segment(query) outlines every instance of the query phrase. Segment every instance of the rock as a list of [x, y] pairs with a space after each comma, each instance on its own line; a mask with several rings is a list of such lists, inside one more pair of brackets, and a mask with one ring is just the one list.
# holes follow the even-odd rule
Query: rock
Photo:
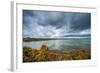
[[48, 51], [49, 50], [48, 46], [47, 46], [43, 44], [40, 46], [40, 50], [43, 51]]

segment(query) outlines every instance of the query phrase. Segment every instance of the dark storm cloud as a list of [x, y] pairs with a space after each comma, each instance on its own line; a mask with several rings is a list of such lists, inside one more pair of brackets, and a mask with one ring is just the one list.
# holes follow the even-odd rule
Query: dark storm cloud
[[34, 37], [56, 37], [75, 34], [75, 35], [77, 34], [81, 35], [82, 34], [86, 35], [84, 34], [90, 34], [91, 18], [91, 14], [87, 13], [83, 13], [67, 12], [57, 12], [51, 11], [53, 12], [47, 11], [37, 11], [27, 10], [23, 10], [23, 25], [24, 35], [28, 35]]
[[71, 28], [74, 30], [82, 30], [87, 29], [91, 27], [91, 16], [88, 12], [87, 14], [85, 13], [81, 13], [79, 14], [75, 14], [75, 16], [73, 15], [72, 23]]

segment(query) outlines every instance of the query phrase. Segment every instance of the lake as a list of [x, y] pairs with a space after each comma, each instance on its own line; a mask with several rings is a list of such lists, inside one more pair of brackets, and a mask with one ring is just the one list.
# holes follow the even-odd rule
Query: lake
[[79, 49], [90, 49], [91, 47], [91, 39], [89, 38], [66, 38], [64, 39], [59, 39], [55, 40], [53, 39], [51, 40], [41, 41], [27, 42], [23, 42], [23, 46], [25, 46], [33, 48], [37, 48], [37, 49], [43, 44], [47, 45], [49, 48], [56, 50], [66, 50]]

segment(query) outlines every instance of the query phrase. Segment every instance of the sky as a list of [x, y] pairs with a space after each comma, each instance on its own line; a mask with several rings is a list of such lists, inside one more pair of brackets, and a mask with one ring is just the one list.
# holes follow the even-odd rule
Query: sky
[[29, 10], [23, 10], [23, 37], [41, 38], [53, 38], [62, 37], [77, 36], [81, 36], [79, 35], [84, 36], [91, 35], [91, 15], [90, 13], [74, 12], [68, 12], [52, 11], [45, 11]]

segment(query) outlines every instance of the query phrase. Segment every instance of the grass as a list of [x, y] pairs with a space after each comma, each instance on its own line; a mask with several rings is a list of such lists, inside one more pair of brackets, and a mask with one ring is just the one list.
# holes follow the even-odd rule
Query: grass
[[40, 48], [36, 49], [37, 48], [23, 47], [23, 62], [34, 62], [49, 61], [57, 61], [72, 60], [82, 60], [91, 59], [91, 54], [89, 50], [83, 49], [73, 50], [69, 52], [68, 51], [64, 51], [52, 50], [47, 46], [44, 44], [42, 44]]

